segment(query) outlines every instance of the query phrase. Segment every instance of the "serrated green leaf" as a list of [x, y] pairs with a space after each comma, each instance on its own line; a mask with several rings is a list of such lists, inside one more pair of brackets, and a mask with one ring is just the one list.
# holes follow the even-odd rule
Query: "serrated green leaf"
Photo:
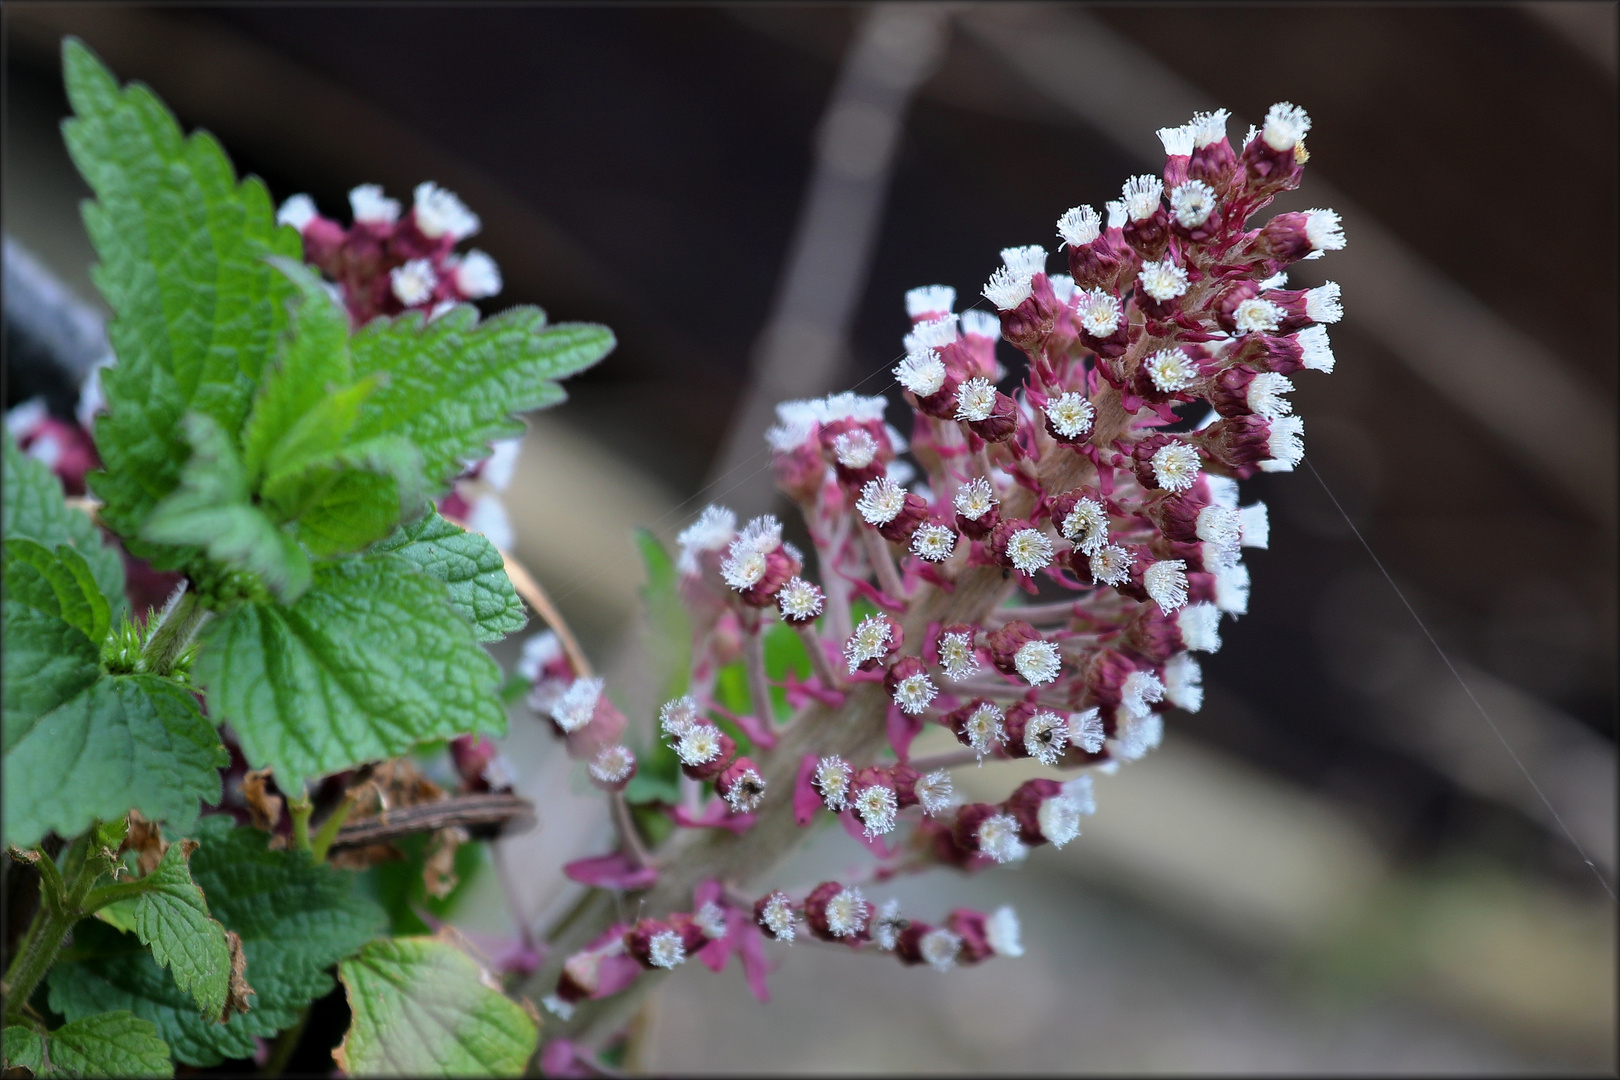
[[133, 935], [122, 934], [91, 919], [75, 928], [75, 946], [49, 975], [49, 1005], [70, 1020], [109, 1009], [126, 1009], [153, 1022], [180, 1062], [201, 1066], [215, 1065], [225, 1058], [252, 1057], [255, 1036], [268, 1037], [295, 1022], [300, 1008], [333, 989], [327, 969], [359, 948], [385, 920], [380, 908], [354, 894], [355, 876], [314, 861], [300, 849], [270, 850], [268, 834], [249, 828], [233, 828], [228, 816], [203, 817], [194, 834], [202, 843], [191, 859], [192, 878], [208, 898], [211, 915], [242, 938], [247, 978], [254, 991], [249, 1011], [219, 1025], [200, 1015], [195, 1004], [156, 963]]
[[3, 1043], [4, 1064], [6, 1068], [25, 1067], [37, 1075], [42, 1071], [44, 1037], [32, 1028], [21, 1025], [12, 1025], [4, 1028]]
[[13, 538], [5, 543], [3, 554], [5, 678], [0, 696], [4, 731], [1, 740], [9, 769], [9, 754], [48, 714], [92, 686], [101, 676], [99, 647], [106, 634], [109, 610], [85, 562], [76, 550], [63, 543], [54, 552], [31, 540]]
[[188, 865], [189, 845], [183, 842], [170, 844], [158, 866], [142, 881], [150, 887], [138, 897], [134, 911], [135, 933], [149, 947], [158, 965], [167, 967], [180, 990], [192, 993], [203, 1016], [214, 1018], [222, 1015], [232, 972], [230, 950], [223, 926], [209, 915], [208, 904], [201, 889], [195, 884]]
[[44, 1058], [48, 1059], [35, 1074], [48, 1077], [173, 1077], [174, 1069], [168, 1046], [160, 1039], [153, 1023], [121, 1010], [91, 1016], [69, 1023], [45, 1036]]
[[135, 933], [135, 912], [138, 902], [137, 898], [126, 898], [109, 904], [94, 912], [94, 917], [122, 932]]
[[466, 733], [504, 734], [505, 716], [495, 697], [500, 672], [476, 641], [471, 626], [449, 606], [443, 585], [398, 556], [382, 553], [320, 564], [310, 590], [290, 607], [246, 602], [205, 627], [192, 678], [205, 687], [213, 718], [232, 725], [252, 766], [273, 768], [283, 790], [295, 790], [303, 780], [402, 753], [417, 741]]
[[484, 982], [487, 977], [477, 963], [446, 940], [428, 937], [377, 940], [367, 944], [357, 955], [339, 965], [352, 1016], [351, 1027], [333, 1057], [347, 1075], [482, 1077], [520, 1076], [538, 1042], [538, 1026], [523, 1008]]
[[185, 138], [171, 113], [148, 88], [135, 83], [121, 90], [111, 74], [77, 39], [63, 45], [66, 85], [75, 116], [62, 126], [70, 155], [97, 198], [84, 206], [85, 224], [100, 260], [92, 276], [115, 315], [107, 330], [117, 361], [100, 375], [108, 410], [98, 418], [94, 437], [105, 468], [89, 477], [92, 489], [103, 501], [102, 518], [136, 552], [163, 569], [184, 565], [195, 553], [184, 548], [158, 548], [136, 539], [150, 511], [178, 485], [186, 448], [180, 428], [181, 416], [191, 411], [208, 414], [228, 433], [241, 430], [262, 370], [288, 318], [285, 301], [293, 292], [292, 283], [265, 260], [269, 254], [298, 259], [302, 246], [294, 229], [276, 226], [272, 204], [262, 183], [253, 177], [239, 184], [218, 141], [202, 131]]
[[417, 521], [404, 525], [374, 547], [374, 551], [395, 553], [447, 585], [451, 606], [473, 626], [479, 641], [492, 642], [522, 628], [526, 621], [522, 605], [505, 571], [502, 555], [483, 535], [459, 528], [432, 510]]
[[315, 554], [323, 556], [359, 552], [390, 533], [411, 508], [419, 507], [425, 499], [426, 486], [421, 474], [421, 454], [402, 437], [382, 437], [351, 445], [305, 463], [299, 471], [281, 476], [275, 491], [276, 505], [285, 516], [296, 515], [295, 528], [299, 539]]
[[386, 371], [390, 382], [365, 402], [356, 436], [404, 435], [423, 452], [423, 472], [430, 484], [443, 489], [463, 468], [464, 461], [488, 455], [488, 442], [522, 432], [513, 414], [557, 404], [567, 396], [555, 381], [599, 361], [615, 344], [608, 329], [587, 323], [546, 326], [544, 313], [533, 307], [516, 307], [480, 323], [471, 305], [460, 305], [430, 322], [418, 314], [372, 321], [356, 332], [350, 343], [356, 379]]
[[85, 559], [115, 618], [125, 607], [125, 577], [121, 555], [106, 540], [87, 513], [68, 507], [61, 482], [44, 463], [22, 454], [7, 431], [3, 440], [4, 470], [0, 493], [3, 502], [3, 535], [8, 541], [14, 537], [31, 539], [51, 549], [62, 543], [72, 544]]
[[183, 468], [179, 486], [152, 510], [141, 530], [141, 537], [154, 543], [202, 547], [210, 559], [231, 568], [255, 573], [280, 600], [292, 602], [308, 588], [311, 578], [310, 561], [293, 536], [281, 529], [252, 501], [248, 476], [229, 435], [207, 414], [192, 412], [183, 417], [182, 425], [193, 452]]
[[[221, 795], [220, 769], [230, 761], [211, 722], [201, 714], [190, 688], [153, 675], [103, 676], [40, 717], [15, 741], [8, 724], [5, 758], [4, 842], [28, 848], [49, 831], [73, 837], [95, 820], [119, 818], [135, 807], [149, 820], [170, 822], [183, 831], [197, 815], [200, 803], [217, 803]], [[8, 691], [16, 676], [8, 670]], [[8, 607], [7, 634], [12, 631]]]

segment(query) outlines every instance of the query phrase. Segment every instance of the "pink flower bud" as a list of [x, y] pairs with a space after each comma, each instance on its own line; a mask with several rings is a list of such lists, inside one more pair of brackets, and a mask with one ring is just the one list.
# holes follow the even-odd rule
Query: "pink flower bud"
[[1031, 356], [1040, 350], [1046, 337], [1051, 331], [1060, 307], [1048, 277], [1044, 272], [1037, 272], [1031, 278], [1031, 295], [1011, 309], [1000, 312], [1002, 337]]
[[710, 724], [699, 724], [692, 727], [677, 743], [677, 752], [682, 762], [682, 771], [694, 780], [709, 780], [717, 777], [729, 767], [737, 755], [737, 746], [734, 740]]
[[868, 927], [873, 908], [856, 887], [846, 887], [835, 881], [820, 883], [808, 895], [804, 904], [804, 916], [811, 932], [819, 938], [829, 941], [844, 941], [853, 946], [870, 939]]
[[861, 486], [885, 473], [885, 463], [893, 458], [893, 450], [882, 424], [857, 421], [852, 418], [842, 418], [820, 426], [818, 438], [824, 458], [833, 466], [840, 482], [852, 490], [858, 490]]
[[1004, 674], [1017, 675], [1017, 657], [1020, 650], [1029, 642], [1042, 640], [1039, 633], [1029, 622], [1014, 620], [987, 634], [985, 639], [993, 665]]
[[800, 916], [787, 894], [779, 890], [762, 897], [756, 902], [753, 910], [755, 921], [769, 936], [776, 940], [791, 943], [795, 936], [795, 923]]
[[1020, 830], [1020, 839], [1026, 844], [1033, 846], [1047, 843], [1051, 838], [1043, 832], [1040, 819], [1040, 809], [1047, 800], [1063, 796], [1064, 782], [1048, 778], [1033, 778], [1020, 785], [1002, 804], [1003, 808], [1017, 820]]
[[688, 950], [682, 933], [665, 921], [654, 919], [640, 919], [625, 934], [625, 951], [645, 968], [672, 969], [685, 961]]
[[990, 947], [986, 931], [986, 916], [982, 913], [971, 909], [959, 908], [952, 911], [947, 917], [946, 926], [962, 940], [962, 951], [958, 958], [960, 963], [969, 964], [977, 963], [995, 955], [994, 950]]

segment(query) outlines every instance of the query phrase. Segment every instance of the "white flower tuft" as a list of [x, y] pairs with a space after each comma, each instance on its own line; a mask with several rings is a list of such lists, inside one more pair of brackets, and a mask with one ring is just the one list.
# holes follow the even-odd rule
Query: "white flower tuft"
[[1031, 757], [1049, 766], [1057, 763], [1070, 741], [1066, 718], [1058, 713], [1047, 711], [1038, 711], [1025, 723], [1024, 748]]
[[1142, 362], [1152, 384], [1162, 393], [1174, 393], [1186, 389], [1198, 379], [1199, 371], [1195, 362], [1181, 348], [1166, 348], [1150, 355]]
[[1177, 559], [1157, 561], [1148, 566], [1143, 572], [1143, 588], [1156, 603], [1165, 615], [1169, 615], [1186, 603], [1188, 595], [1184, 561]]
[[1121, 326], [1122, 311], [1118, 297], [1101, 289], [1090, 289], [1078, 295], [1076, 307], [1082, 327], [1095, 338], [1104, 339], [1112, 336]]
[[577, 678], [551, 708], [551, 716], [564, 732], [572, 733], [589, 723], [605, 686], [605, 681], [602, 677]]
[[926, 673], [919, 672], [900, 681], [896, 686], [893, 693], [893, 700], [903, 713], [913, 716], [922, 714], [937, 695], [938, 689]]
[[845, 644], [844, 650], [849, 673], [853, 674], [862, 663], [882, 657], [887, 652], [892, 631], [888, 619], [874, 613], [866, 617], [857, 627]]
[[938, 392], [943, 385], [947, 374], [945, 366], [933, 348], [924, 351], [909, 353], [899, 365], [892, 369], [892, 373], [903, 388], [920, 397], [928, 397]]
[[1184, 607], [1176, 614], [1177, 626], [1183, 643], [1187, 649], [1212, 653], [1218, 651], [1221, 645], [1218, 629], [1221, 612], [1213, 603], [1195, 602]]
[[854, 470], [865, 469], [876, 458], [879, 448], [877, 441], [865, 428], [856, 428], [841, 433], [835, 437], [833, 447], [835, 459], [846, 468]]
[[1037, 813], [1037, 823], [1041, 835], [1056, 847], [1061, 848], [1080, 835], [1081, 804], [1075, 799], [1061, 794], [1042, 801]]
[[1163, 183], [1158, 177], [1150, 175], [1140, 175], [1129, 179], [1125, 184], [1122, 191], [1122, 202], [1131, 221], [1142, 221], [1152, 216], [1160, 207], [1163, 194]]
[[686, 960], [686, 952], [681, 935], [671, 930], [663, 930], [653, 935], [649, 942], [649, 960], [652, 965], [660, 968], [671, 969], [678, 966]]
[[413, 307], [425, 303], [431, 296], [439, 280], [429, 259], [412, 259], [390, 271], [390, 284], [393, 295], [406, 307]]
[[1061, 654], [1057, 645], [1052, 642], [1038, 639], [1027, 642], [1016, 651], [1014, 658], [1014, 665], [1019, 674], [1033, 686], [1045, 685], [1055, 680], [1061, 671]]
[[634, 754], [624, 745], [611, 745], [601, 749], [588, 767], [588, 771], [592, 777], [603, 783], [619, 783], [629, 778], [635, 769], [636, 761]]
[[571, 1018], [575, 1010], [574, 1005], [563, 1000], [554, 994], [549, 994], [541, 999], [540, 1004], [548, 1012], [562, 1020], [566, 1021]]
[[1321, 325], [1313, 325], [1298, 332], [1294, 337], [1302, 349], [1301, 364], [1308, 369], [1328, 373], [1334, 370], [1335, 358], [1330, 346], [1326, 327]]
[[977, 673], [981, 668], [973, 643], [971, 632], [957, 631], [942, 635], [938, 645], [940, 664], [947, 678], [953, 681], [962, 681]]
[[1107, 214], [1106, 228], [1111, 229], [1122, 228], [1127, 220], [1126, 206], [1120, 201], [1110, 201], [1105, 203], [1105, 210]]
[[937, 816], [950, 809], [954, 802], [954, 788], [948, 770], [938, 769], [923, 776], [914, 783], [914, 792], [925, 813], [931, 816]]
[[1036, 528], [1025, 528], [1014, 532], [1007, 542], [1006, 553], [1015, 568], [1024, 574], [1032, 574], [1051, 564], [1053, 557], [1053, 546], [1049, 538]]
[[981, 477], [975, 477], [959, 489], [953, 501], [953, 505], [958, 514], [967, 519], [977, 521], [998, 503], [988, 479]]
[[816, 407], [820, 402], [800, 400], [779, 402], [776, 407], [778, 423], [766, 432], [766, 440], [774, 450], [783, 453], [792, 452], [814, 436], [821, 421], [822, 411]]
[[482, 227], [479, 217], [468, 209], [456, 195], [430, 182], [423, 182], [414, 189], [414, 209], [416, 226], [425, 237], [434, 238], [449, 234], [457, 242], [476, 233]]
[[1236, 509], [1239, 498], [1239, 487], [1236, 480], [1212, 474], [1206, 474], [1204, 478], [1212, 505], [1228, 509]]
[[1262, 291], [1270, 291], [1284, 288], [1287, 284], [1288, 276], [1287, 272], [1279, 272], [1259, 282], [1257, 287]]
[[727, 936], [727, 923], [725, 911], [719, 904], [713, 901], [707, 901], [693, 914], [693, 922], [712, 940], [719, 940]]
[[1291, 150], [1309, 132], [1311, 121], [1304, 109], [1287, 102], [1280, 102], [1272, 106], [1268, 112], [1261, 135], [1267, 145], [1274, 151], [1281, 152]]
[[1306, 315], [1316, 323], [1331, 324], [1342, 319], [1343, 311], [1340, 295], [1340, 285], [1330, 281], [1319, 287], [1309, 290], [1305, 295]]
[[866, 482], [855, 506], [864, 520], [875, 527], [885, 525], [894, 520], [904, 510], [907, 491], [886, 476], [882, 476]]
[[1166, 665], [1165, 674], [1166, 698], [1171, 704], [1188, 712], [1198, 712], [1203, 704], [1202, 669], [1190, 652], [1182, 652], [1172, 657]]
[[1189, 180], [1175, 187], [1170, 196], [1170, 209], [1175, 220], [1185, 229], [1194, 229], [1205, 224], [1218, 204], [1218, 197], [1213, 188], [1200, 180]]
[[1061, 216], [1056, 225], [1058, 236], [1070, 246], [1078, 247], [1092, 243], [1101, 233], [1101, 219], [1097, 211], [1089, 206], [1078, 206], [1070, 209]]
[[986, 933], [987, 943], [996, 955], [1011, 958], [1022, 957], [1024, 950], [1021, 941], [1021, 930], [1018, 918], [1013, 908], [1009, 906], [1003, 906], [995, 911], [986, 921]]
[[1164, 700], [1164, 685], [1157, 675], [1150, 671], [1136, 670], [1126, 677], [1121, 688], [1121, 707], [1127, 713], [1139, 716], [1150, 713], [1152, 704]]
[[1219, 548], [1236, 549], [1241, 542], [1241, 518], [1237, 510], [1211, 504], [1200, 509], [1195, 520], [1195, 534], [1200, 540]]
[[1268, 450], [1272, 456], [1272, 461], [1261, 461], [1260, 466], [1265, 472], [1290, 472], [1303, 458], [1303, 419], [1297, 416], [1283, 416], [1271, 421], [1268, 440]]
[[1237, 305], [1233, 313], [1233, 319], [1236, 330], [1240, 335], [1256, 332], [1268, 332], [1276, 330], [1284, 314], [1283, 310], [1277, 305], [1260, 297], [1245, 299]]
[[958, 388], [958, 406], [954, 418], [961, 421], [982, 421], [988, 419], [994, 412], [997, 392], [993, 383], [982, 377], [976, 377], [966, 381]]
[[761, 910], [759, 920], [762, 925], [767, 928], [775, 939], [790, 944], [794, 939], [796, 931], [796, 921], [791, 901], [787, 894], [780, 891], [772, 893]]
[[872, 923], [870, 934], [875, 944], [882, 950], [891, 951], [898, 945], [899, 934], [907, 924], [902, 917], [900, 904], [897, 899], [891, 898], [884, 901]]
[[1215, 582], [1215, 604], [1221, 611], [1233, 614], [1246, 614], [1250, 589], [1250, 576], [1247, 567], [1240, 562], [1227, 565], [1214, 567], [1213, 571]]
[[915, 320], [927, 315], [946, 314], [951, 312], [955, 306], [956, 294], [954, 287], [946, 285], [930, 285], [909, 289], [905, 295], [906, 312], [909, 318]]
[[1162, 446], [1151, 456], [1150, 461], [1155, 480], [1164, 489], [1173, 492], [1180, 492], [1189, 489], [1196, 481], [1200, 471], [1200, 460], [1197, 450], [1187, 443], [1175, 441]]
[[976, 836], [978, 849], [997, 863], [1005, 863], [1015, 861], [1027, 856], [1027, 849], [1019, 835], [1020, 829], [1016, 819], [1006, 813], [999, 813], [985, 819], [978, 827]]
[[956, 933], [944, 928], [936, 928], [921, 936], [918, 942], [919, 955], [937, 971], [944, 972], [954, 967], [957, 957], [962, 949], [963, 941]]
[[1107, 545], [1090, 554], [1090, 566], [1094, 583], [1118, 586], [1129, 580], [1131, 567], [1135, 558], [1134, 553], [1123, 547], [1116, 545]]
[[1060, 304], [1069, 305], [1074, 297], [1077, 286], [1072, 276], [1064, 274], [1058, 274], [1049, 276], [1049, 282], [1052, 287], [1055, 297]]
[[886, 785], [874, 784], [855, 793], [851, 805], [863, 825], [864, 833], [868, 838], [888, 833], [894, 829], [897, 822], [898, 805], [896, 793]]
[[1085, 554], [1094, 555], [1107, 544], [1108, 530], [1108, 518], [1104, 507], [1095, 499], [1087, 497], [1079, 499], [1060, 525], [1063, 535]]
[[956, 534], [950, 527], [936, 523], [926, 523], [918, 528], [912, 537], [911, 552], [926, 561], [941, 562], [949, 558], [954, 551], [957, 538]]
[[998, 310], [1004, 311], [1013, 309], [1032, 295], [1032, 276], [1028, 274], [1021, 274], [1006, 265], [996, 269], [982, 290], [982, 295], [993, 303]]
[[400, 202], [385, 196], [382, 186], [375, 184], [364, 184], [353, 188], [348, 195], [353, 219], [357, 223], [392, 225], [397, 221], [401, 208]]
[[1187, 290], [1189, 282], [1187, 272], [1167, 258], [1161, 261], [1144, 263], [1137, 280], [1143, 291], [1154, 300], [1164, 302], [1182, 296]]
[[723, 797], [732, 811], [739, 814], [753, 812], [763, 801], [767, 784], [757, 769], [749, 768], [744, 770], [728, 787]]
[[961, 313], [961, 328], [964, 335], [998, 340], [1001, 334], [999, 319], [992, 313], [977, 309], [970, 309]]
[[1088, 753], [1097, 753], [1104, 746], [1105, 734], [1098, 707], [1092, 707], [1080, 712], [1071, 714], [1068, 720], [1069, 737], [1072, 744]]
[[689, 694], [665, 703], [660, 709], [659, 715], [660, 727], [665, 736], [677, 740], [695, 724], [700, 722], [701, 708], [696, 699]]
[[1340, 214], [1330, 209], [1312, 209], [1307, 211], [1306, 238], [1315, 251], [1339, 250], [1344, 248], [1346, 242], [1343, 234]]
[[858, 935], [865, 929], [870, 913], [870, 906], [858, 888], [847, 886], [829, 900], [825, 909], [828, 928], [834, 936], [845, 937]]
[[1261, 501], [1238, 510], [1239, 518], [1240, 542], [1242, 546], [1264, 549], [1269, 548], [1269, 522], [1266, 504]]
[[545, 667], [561, 658], [564, 654], [560, 641], [553, 631], [546, 630], [529, 637], [524, 643], [521, 655], [516, 667], [517, 674], [526, 681], [532, 683], [538, 680]]
[[281, 206], [276, 215], [276, 224], [290, 226], [301, 233], [304, 229], [319, 214], [310, 195], [300, 193], [289, 197]]
[[1079, 438], [1091, 430], [1095, 416], [1095, 409], [1085, 395], [1071, 390], [1053, 399], [1045, 406], [1044, 413], [1056, 432], [1066, 438]]
[[1119, 718], [1116, 739], [1111, 753], [1116, 760], [1131, 761], [1139, 759], [1162, 742], [1163, 732], [1163, 720], [1159, 714], [1150, 712], [1143, 714], [1126, 713]]
[[1292, 405], [1283, 395], [1294, 391], [1294, 384], [1285, 376], [1272, 372], [1260, 372], [1251, 381], [1246, 392], [1246, 403], [1251, 412], [1270, 420], [1292, 412]]
[[675, 746], [676, 753], [683, 764], [694, 767], [707, 764], [715, 760], [722, 751], [721, 734], [714, 725], [704, 722], [694, 722], [682, 733]]
[[1162, 144], [1166, 155], [1170, 157], [1186, 157], [1192, 154], [1194, 134], [1191, 123], [1175, 127], [1159, 128], [1156, 133]]
[[1209, 113], [1201, 112], [1195, 114], [1187, 126], [1192, 130], [1194, 149], [1202, 149], [1226, 138], [1226, 124], [1231, 114], [1224, 108]]
[[491, 256], [479, 249], [471, 249], [454, 266], [454, 279], [458, 293], [469, 299], [479, 299], [497, 295], [503, 287], [503, 280], [497, 265]]
[[958, 315], [951, 314], [940, 318], [919, 323], [914, 327], [906, 339], [917, 347], [908, 346], [908, 352], [937, 348], [954, 342], [958, 336]]
[[698, 574], [700, 570], [698, 559], [701, 554], [721, 550], [730, 544], [735, 534], [736, 517], [734, 513], [727, 508], [712, 504], [703, 511], [695, 522], [679, 534], [678, 540], [681, 550], [677, 565], [681, 573], [690, 576]]
[[762, 580], [767, 570], [767, 555], [781, 545], [781, 524], [772, 514], [753, 518], [741, 533], [730, 543], [727, 555], [721, 564], [721, 575], [731, 588], [740, 592], [751, 588]]
[[1031, 276], [1037, 273], [1044, 273], [1048, 255], [1044, 248], [1037, 245], [1003, 248], [1000, 254], [1005, 266], [1016, 274]]
[[822, 590], [812, 583], [800, 577], [794, 577], [777, 593], [777, 602], [782, 614], [796, 620], [804, 621], [820, 616], [824, 607], [824, 596]]
[[1082, 775], [1063, 783], [1062, 794], [1076, 803], [1080, 814], [1085, 815], [1095, 814], [1097, 808], [1094, 796], [1092, 776]]
[[812, 776], [827, 808], [836, 813], [847, 808], [850, 783], [853, 777], [853, 769], [844, 759], [836, 755], [820, 758]]
[[1004, 715], [1001, 709], [992, 703], [984, 702], [977, 706], [969, 715], [964, 722], [961, 734], [965, 736], [969, 746], [981, 759], [1005, 741]]

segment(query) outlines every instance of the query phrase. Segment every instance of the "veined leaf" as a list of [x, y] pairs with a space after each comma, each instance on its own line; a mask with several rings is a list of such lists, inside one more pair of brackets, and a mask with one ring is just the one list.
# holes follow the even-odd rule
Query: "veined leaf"
[[231, 978], [231, 954], [223, 926], [210, 916], [204, 893], [193, 880], [187, 861], [194, 846], [185, 841], [170, 844], [158, 866], [144, 880], [150, 888], [137, 899], [134, 913], [135, 931], [160, 966], [168, 967], [177, 987], [193, 995], [203, 1016], [221, 1018]]
[[246, 602], [205, 627], [192, 677], [206, 688], [214, 719], [231, 723], [252, 766], [272, 766], [283, 789], [295, 790], [302, 780], [402, 753], [417, 741], [466, 733], [504, 734], [506, 716], [495, 698], [500, 671], [478, 645], [471, 626], [448, 605], [444, 585], [397, 556], [382, 554], [333, 561], [318, 565], [311, 590], [289, 607]]
[[205, 894], [213, 917], [240, 936], [254, 993], [249, 1012], [233, 1016], [223, 1026], [200, 1014], [195, 1004], [156, 963], [134, 935], [122, 934], [94, 919], [75, 927], [75, 947], [49, 975], [49, 1006], [72, 1021], [107, 1009], [126, 1009], [154, 1023], [180, 1062], [204, 1067], [228, 1058], [252, 1057], [255, 1036], [268, 1037], [296, 1021], [298, 1010], [333, 987], [327, 968], [359, 949], [384, 921], [381, 909], [354, 894], [355, 876], [317, 863], [302, 849], [270, 850], [268, 834], [249, 828], [233, 828], [228, 816], [203, 817], [195, 834], [202, 844], [191, 858], [192, 878]]
[[273, 253], [297, 259], [302, 247], [294, 229], [275, 226], [272, 203], [262, 183], [251, 178], [239, 184], [218, 142], [201, 131], [186, 139], [172, 115], [150, 90], [136, 83], [121, 90], [109, 71], [78, 40], [68, 39], [62, 47], [67, 89], [76, 116], [63, 125], [69, 153], [97, 198], [84, 206], [85, 225], [101, 261], [92, 276], [115, 315], [107, 330], [118, 361], [100, 376], [108, 409], [96, 422], [95, 440], [106, 469], [89, 477], [106, 523], [161, 569], [181, 566], [193, 556], [191, 550], [157, 548], [136, 539], [150, 511], [178, 485], [186, 451], [179, 420], [188, 412], [203, 412], [232, 434], [241, 428], [266, 361], [287, 321], [286, 301], [294, 286], [264, 258]]
[[8, 431], [3, 440], [4, 469], [0, 495], [3, 500], [3, 535], [8, 541], [14, 537], [31, 539], [51, 549], [62, 543], [72, 544], [86, 560], [102, 594], [106, 597], [113, 617], [120, 615], [126, 605], [124, 568], [119, 552], [107, 542], [88, 514], [67, 506], [62, 484], [45, 464], [20, 452]]
[[124, 1010], [88, 1016], [43, 1035], [20, 1025], [5, 1028], [5, 1052], [8, 1065], [23, 1065], [39, 1077], [173, 1077], [174, 1069], [167, 1045], [159, 1038], [154, 1025]]
[[478, 964], [448, 941], [430, 937], [373, 940], [339, 968], [352, 1014], [351, 1027], [333, 1056], [346, 1075], [493, 1077], [521, 1075], [538, 1042], [538, 1026], [523, 1008], [490, 986]]
[[100, 678], [100, 647], [109, 626], [109, 609], [81, 555], [64, 543], [52, 551], [32, 540], [8, 538], [3, 551], [5, 680], [3, 686], [4, 753], [8, 756], [48, 713], [87, 689]]
[[374, 551], [395, 553], [447, 585], [451, 606], [473, 626], [479, 641], [493, 642], [523, 627], [526, 621], [521, 602], [506, 574], [501, 553], [483, 536], [454, 525], [432, 510], [417, 521], [403, 526], [374, 547]]
[[387, 371], [390, 381], [365, 402], [356, 436], [404, 435], [422, 451], [424, 473], [430, 485], [443, 488], [462, 470], [464, 461], [487, 455], [490, 441], [522, 432], [513, 414], [557, 404], [567, 396], [555, 380], [594, 364], [613, 348], [613, 335], [604, 327], [588, 324], [546, 326], [544, 313], [533, 307], [514, 308], [481, 322], [472, 306], [464, 304], [429, 322], [418, 314], [375, 320], [356, 332], [350, 344], [356, 378]]

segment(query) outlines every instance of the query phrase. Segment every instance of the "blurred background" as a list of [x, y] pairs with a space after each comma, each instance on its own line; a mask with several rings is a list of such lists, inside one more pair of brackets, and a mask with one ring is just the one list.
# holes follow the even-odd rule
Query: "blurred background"
[[[478, 213], [507, 287], [493, 306], [537, 302], [556, 319], [606, 322], [621, 342], [605, 363], [569, 384], [571, 402], [534, 419], [507, 502], [519, 556], [546, 585], [629, 707], [645, 710], [633, 526], [671, 538], [710, 500], [753, 514], [776, 506], [761, 438], [774, 400], [851, 388], [892, 394], [907, 287], [943, 281], [969, 302], [1009, 244], [1056, 243], [1052, 223], [1068, 206], [1114, 199], [1124, 178], [1163, 163], [1154, 131], [1203, 108], [1230, 107], [1234, 140], [1276, 100], [1299, 102], [1313, 117], [1306, 185], [1276, 208], [1337, 207], [1350, 245], [1295, 276], [1342, 283], [1347, 316], [1333, 331], [1336, 373], [1298, 379], [1309, 467], [1245, 484], [1272, 507], [1272, 548], [1252, 554], [1252, 613], [1225, 629], [1226, 648], [1204, 663], [1208, 703], [1198, 715], [1173, 714], [1163, 749], [1097, 784], [1099, 810], [1081, 839], [1008, 872], [898, 882], [892, 893], [926, 918], [958, 904], [1018, 906], [1028, 955], [944, 975], [804, 946], [773, 977], [774, 1005], [754, 1004], [735, 971], [681, 970], [643, 1017], [629, 1064], [651, 1071], [1375, 1071], [1612, 1073], [1615, 1067], [1616, 351], [1616, 4], [1576, 3], [1420, 6], [1079, 6], [157, 7], [8, 3], [5, 7], [4, 230], [94, 306], [78, 181], [60, 143], [59, 39], [77, 33], [124, 79], [141, 79], [283, 198], [301, 190], [344, 221], [349, 187], [376, 181], [401, 198], [421, 179], [451, 187]], [[508, 888], [536, 921], [573, 899], [557, 868], [606, 837], [596, 802], [531, 718], [515, 715], [508, 749], [546, 828], [503, 845]], [[806, 885], [859, 860], [852, 840], [823, 832], [793, 855], [779, 882]], [[1004, 762], [958, 776], [969, 795], [1009, 791], [1021, 766]], [[7, 409], [40, 391], [71, 414], [71, 392], [8, 369]], [[504, 930], [499, 888], [468, 898], [468, 925]], [[1461, 687], [1354, 531], [1358, 529], [1477, 700]]]

